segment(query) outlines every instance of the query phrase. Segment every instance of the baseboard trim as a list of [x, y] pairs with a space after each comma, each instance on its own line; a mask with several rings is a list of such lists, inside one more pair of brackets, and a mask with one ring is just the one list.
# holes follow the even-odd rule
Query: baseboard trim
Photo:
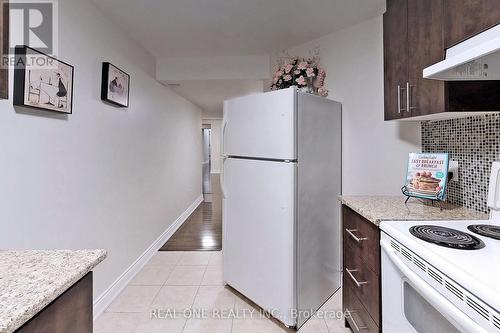
[[110, 286], [93, 301], [93, 320], [97, 319], [120, 293], [151, 258], [161, 247], [177, 230], [203, 201], [203, 195], [201, 195], [162, 233], [162, 234], [133, 262]]

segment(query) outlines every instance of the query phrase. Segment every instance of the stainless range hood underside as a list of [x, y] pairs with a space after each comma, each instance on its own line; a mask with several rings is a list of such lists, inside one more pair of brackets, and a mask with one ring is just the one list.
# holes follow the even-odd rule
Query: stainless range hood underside
[[446, 52], [446, 56], [445, 60], [428, 67], [423, 70], [423, 78], [451, 81], [490, 80], [500, 80], [500, 24], [473, 37], [450, 48]]

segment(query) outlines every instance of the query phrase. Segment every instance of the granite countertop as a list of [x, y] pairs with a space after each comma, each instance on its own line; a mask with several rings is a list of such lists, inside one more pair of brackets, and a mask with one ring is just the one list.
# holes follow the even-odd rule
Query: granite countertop
[[106, 257], [106, 250], [0, 250], [0, 333], [10, 333], [20, 327], [90, 271]]
[[489, 215], [479, 212], [444, 202], [437, 202], [432, 205], [430, 201], [416, 198], [412, 198], [405, 204], [406, 197], [400, 196], [340, 196], [340, 201], [373, 223], [378, 226], [381, 221], [394, 220], [406, 220], [410, 221], [421, 220], [487, 220]]

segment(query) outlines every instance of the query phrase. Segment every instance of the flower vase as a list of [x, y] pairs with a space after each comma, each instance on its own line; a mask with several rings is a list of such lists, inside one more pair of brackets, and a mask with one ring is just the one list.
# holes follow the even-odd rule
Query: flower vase
[[301, 91], [306, 93], [315, 94], [314, 80], [310, 79], [308, 79], [307, 82], [307, 86], [302, 87], [301, 90]]

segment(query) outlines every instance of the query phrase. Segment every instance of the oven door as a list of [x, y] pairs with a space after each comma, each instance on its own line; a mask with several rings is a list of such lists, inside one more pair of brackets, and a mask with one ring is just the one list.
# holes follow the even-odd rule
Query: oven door
[[410, 269], [391, 247], [388, 240], [383, 237], [381, 241], [382, 267], [382, 329], [384, 333], [403, 333], [407, 332], [430, 333], [487, 332], [456, 307], [424, 280]]

